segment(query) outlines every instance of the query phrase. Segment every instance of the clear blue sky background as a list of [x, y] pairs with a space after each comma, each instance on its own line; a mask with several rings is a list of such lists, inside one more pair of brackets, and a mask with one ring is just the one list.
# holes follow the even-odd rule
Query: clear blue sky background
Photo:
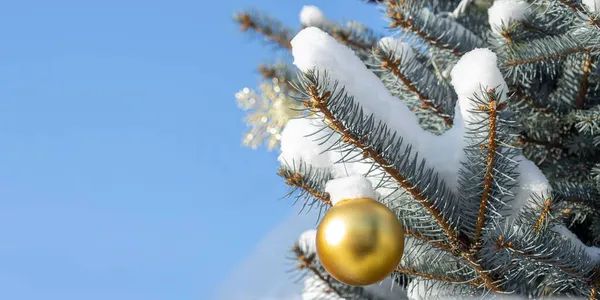
[[332, 19], [343, 20], [355, 19], [372, 24], [380, 17], [375, 9], [356, 0], [297, 0], [167, 1], [137, 0], [77, 1], [73, 0], [35, 1], [2, 1], [0, 12], [0, 299], [114, 300], [127, 299], [212, 299], [214, 291], [245, 263], [263, 236], [298, 210], [285, 201], [277, 201], [287, 191], [276, 175], [276, 153], [249, 150], [240, 146], [243, 113], [237, 109], [233, 94], [245, 86], [256, 87], [259, 78], [255, 71], [258, 62], [273, 60], [267, 48], [239, 33], [231, 18], [233, 11], [252, 6], [277, 15], [296, 28], [302, 4], [318, 4]]

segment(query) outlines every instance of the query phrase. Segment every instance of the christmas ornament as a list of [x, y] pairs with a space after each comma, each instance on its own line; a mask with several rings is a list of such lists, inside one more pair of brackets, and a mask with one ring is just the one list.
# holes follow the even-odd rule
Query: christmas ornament
[[261, 93], [245, 88], [235, 95], [239, 107], [249, 112], [245, 118], [246, 123], [251, 129], [245, 136], [243, 140], [244, 145], [255, 149], [263, 143], [266, 143], [269, 150], [274, 149], [279, 143], [281, 136], [281, 131], [288, 120], [299, 116], [303, 113], [301, 112], [299, 102], [289, 97], [277, 78], [273, 78], [272, 83], [264, 82], [260, 85]]
[[398, 265], [402, 256], [404, 245], [404, 231], [395, 214], [383, 204], [371, 198], [358, 198], [339, 201], [326, 214], [317, 228], [316, 243], [317, 253], [321, 263], [328, 273], [340, 282], [350, 285], [363, 286], [379, 282], [385, 279]]

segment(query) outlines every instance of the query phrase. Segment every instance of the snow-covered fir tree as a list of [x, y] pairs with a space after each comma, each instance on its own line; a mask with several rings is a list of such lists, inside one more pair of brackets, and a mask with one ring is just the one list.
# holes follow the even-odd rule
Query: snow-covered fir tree
[[451, 299], [480, 298], [517, 299], [571, 296], [583, 299], [600, 299], [600, 71], [598, 67], [600, 38], [600, 0], [372, 0], [373, 8], [381, 8], [389, 21], [389, 31], [383, 35], [356, 22], [341, 24], [329, 18], [315, 6], [305, 6], [300, 14], [301, 30], [297, 32], [254, 10], [234, 15], [243, 31], [251, 31], [292, 55], [292, 60], [259, 67], [264, 79], [260, 93], [245, 89], [235, 96], [243, 108], [250, 111], [247, 120], [252, 129], [245, 137], [245, 143], [255, 147], [266, 141], [270, 148], [279, 146], [280, 173], [303, 207], [326, 211], [336, 199], [373, 195], [396, 213], [407, 235], [403, 259], [387, 281], [373, 286], [359, 287], [344, 285], [327, 274], [315, 254], [315, 231], [305, 232], [291, 251], [305, 277], [304, 299]]

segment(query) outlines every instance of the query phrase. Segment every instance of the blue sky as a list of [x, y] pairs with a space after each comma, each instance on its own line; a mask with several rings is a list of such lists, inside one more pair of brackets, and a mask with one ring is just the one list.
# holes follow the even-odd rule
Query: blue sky
[[[242, 87], [258, 85], [257, 63], [274, 60], [267, 48], [239, 33], [231, 18], [233, 11], [253, 6], [278, 16], [293, 26], [297, 26], [298, 13], [304, 3], [320, 6], [334, 20], [354, 19], [371, 24], [379, 21], [379, 13], [373, 8], [354, 0], [277, 1], [273, 0], [191, 1], [112, 0], [102, 1], [4, 1], [0, 8], [0, 177], [0, 299], [114, 300], [127, 299], [217, 299], [227, 297], [218, 291], [250, 287], [241, 280], [255, 266], [264, 264], [265, 249], [286, 249], [302, 227], [313, 222], [305, 217], [296, 217], [297, 208], [290, 208], [289, 201], [278, 201], [287, 189], [276, 175], [276, 154], [264, 150], [252, 151], [240, 146], [243, 113], [237, 109], [233, 95]], [[255, 276], [271, 276], [279, 272], [281, 261], [270, 262], [277, 270]]]

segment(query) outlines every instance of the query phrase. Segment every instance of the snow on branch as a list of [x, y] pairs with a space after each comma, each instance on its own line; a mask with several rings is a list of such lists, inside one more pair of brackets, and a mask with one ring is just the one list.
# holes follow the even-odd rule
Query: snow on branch
[[586, 9], [592, 13], [600, 13], [600, 0], [582, 0], [582, 4], [586, 7]]
[[362, 198], [378, 199], [373, 189], [371, 182], [361, 175], [354, 175], [351, 176], [334, 179], [328, 182], [326, 188], [326, 192], [331, 195], [332, 206], [343, 200]]
[[383, 37], [378, 43], [379, 47], [383, 50], [389, 53], [393, 53], [397, 58], [404, 60], [412, 60], [415, 56], [414, 50], [412, 48], [408, 43], [404, 42], [399, 39], [396, 39], [392, 37]]
[[452, 80], [452, 84], [458, 96], [461, 114], [466, 124], [470, 124], [477, 123], [476, 114], [470, 113], [478, 109], [476, 101], [472, 101], [473, 97], [485, 98], [487, 90], [494, 89], [498, 91], [500, 95], [499, 101], [503, 102], [506, 100], [508, 88], [505, 82], [502, 74], [498, 68], [496, 55], [490, 49], [475, 49], [463, 57], [454, 67], [451, 72]]
[[507, 27], [511, 23], [525, 20], [528, 12], [529, 4], [524, 1], [520, 0], [496, 0], [493, 4], [488, 10], [489, 23], [492, 30], [497, 33], [501, 33], [503, 29]]

